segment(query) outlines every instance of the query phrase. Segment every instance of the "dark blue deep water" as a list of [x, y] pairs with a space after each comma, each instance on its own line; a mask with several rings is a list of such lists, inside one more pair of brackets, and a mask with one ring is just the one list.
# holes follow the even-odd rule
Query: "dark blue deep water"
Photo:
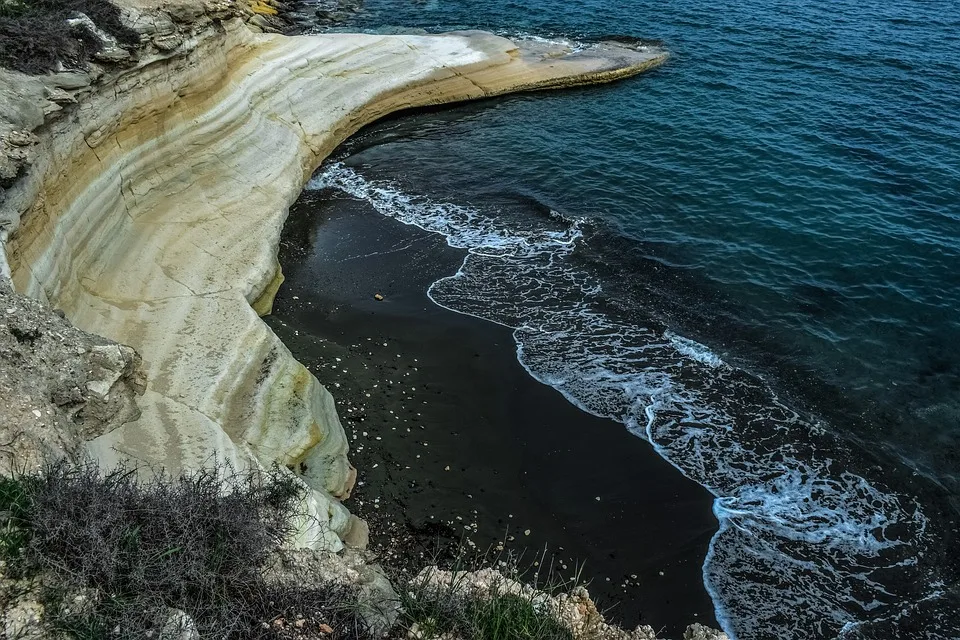
[[960, 638], [960, 554], [955, 529], [960, 493], [960, 3], [950, 1], [778, 0], [759, 2], [548, 0], [372, 0], [349, 28], [421, 27], [431, 31], [468, 28], [584, 40], [615, 34], [661, 40], [673, 57], [654, 73], [608, 87], [515, 97], [390, 120], [365, 131], [315, 177], [314, 187], [335, 188], [367, 200], [380, 212], [446, 235], [451, 244], [471, 251], [459, 274], [435, 283], [429, 294], [439, 304], [513, 327], [521, 363], [584, 410], [619, 420], [686, 475], [714, 492], [720, 525], [704, 567], [704, 579], [725, 630], [737, 638]]

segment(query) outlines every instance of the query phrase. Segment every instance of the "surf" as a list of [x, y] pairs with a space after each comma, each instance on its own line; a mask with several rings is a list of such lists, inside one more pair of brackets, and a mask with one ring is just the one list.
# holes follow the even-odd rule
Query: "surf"
[[366, 179], [360, 172], [337, 161], [320, 168], [307, 189], [338, 191], [369, 204], [376, 212], [444, 237], [449, 245], [466, 252], [459, 271], [430, 285], [428, 295], [438, 306], [512, 328], [519, 362], [537, 380], [552, 387], [583, 411], [618, 421], [682, 473], [716, 495], [714, 512], [721, 525], [703, 565], [703, 579], [724, 630], [739, 640], [766, 638], [837, 637], [860, 625], [892, 617], [912, 604], [943, 596], [936, 568], [924, 562], [925, 552], [935, 541], [927, 516], [911, 497], [894, 490], [854, 461], [861, 455], [831, 429], [786, 405], [761, 379], [724, 361], [707, 346], [677, 334], [650, 318], [611, 313], [603, 280], [573, 258], [583, 248], [585, 219], [564, 215], [524, 215], [484, 205], [444, 202], [406, 192], [393, 182]]

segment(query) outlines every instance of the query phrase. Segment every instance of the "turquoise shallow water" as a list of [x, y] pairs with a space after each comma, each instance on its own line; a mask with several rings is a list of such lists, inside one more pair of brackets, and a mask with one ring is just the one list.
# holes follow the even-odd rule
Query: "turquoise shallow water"
[[715, 492], [721, 527], [703, 574], [725, 628], [738, 637], [959, 637], [954, 592], [960, 558], [953, 552], [960, 464], [960, 5], [947, 2], [732, 2], [472, 2], [372, 0], [352, 27], [485, 28], [506, 33], [587, 39], [614, 33], [663, 40], [673, 57], [653, 74], [609, 87], [517, 97], [392, 120], [366, 131], [318, 175], [313, 186], [349, 192], [383, 213], [446, 235], [449, 242], [472, 252], [460, 273], [430, 288], [436, 303], [516, 328], [519, 358], [532, 374], [590, 412], [617, 418], [687, 475]]

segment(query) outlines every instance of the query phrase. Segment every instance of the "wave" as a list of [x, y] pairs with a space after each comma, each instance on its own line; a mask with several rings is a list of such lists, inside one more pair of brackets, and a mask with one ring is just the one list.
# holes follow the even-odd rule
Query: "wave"
[[[584, 221], [559, 215], [535, 216], [436, 201], [405, 193], [393, 183], [372, 181], [342, 163], [330, 163], [309, 182], [308, 189], [335, 189], [365, 201], [381, 214], [445, 237], [448, 245], [467, 251], [458, 273], [431, 284], [428, 294], [437, 305], [512, 328], [519, 361], [534, 378], [553, 387], [583, 411], [622, 422], [631, 433], [648, 441], [665, 460], [715, 495], [714, 512], [720, 524], [703, 567], [704, 582], [725, 632], [738, 639], [861, 637], [858, 630], [892, 624], [909, 610], [927, 610], [945, 595], [929, 550], [936, 541], [928, 520], [915, 500], [894, 491], [854, 462], [859, 456], [821, 424], [796, 413], [757, 377], [730, 365], [704, 345], [669, 331], [650, 318], [617, 316], [604, 301], [616, 297], [595, 274], [574, 259], [584, 242]], [[955, 628], [929, 637], [960, 636]]]

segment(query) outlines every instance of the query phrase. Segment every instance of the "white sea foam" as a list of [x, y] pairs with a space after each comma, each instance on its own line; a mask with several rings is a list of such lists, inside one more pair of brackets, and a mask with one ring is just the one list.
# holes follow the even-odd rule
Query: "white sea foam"
[[577, 52], [589, 49], [592, 45], [565, 37], [560, 37], [548, 38], [541, 36], [524, 32], [508, 34], [510, 38], [516, 42], [528, 42], [535, 43], [552, 47], [562, 47], [571, 52]]
[[370, 183], [353, 170], [340, 164], [333, 164], [309, 181], [307, 189], [336, 188], [352, 196], [369, 202], [379, 213], [430, 232], [443, 235], [450, 246], [463, 249], [479, 256], [524, 258], [547, 252], [569, 250], [582, 235], [576, 222], [567, 228], [559, 230], [546, 229], [539, 233], [522, 234], [505, 227], [494, 218], [483, 214], [474, 208], [445, 203], [437, 203], [407, 195], [389, 186]]
[[459, 272], [434, 283], [428, 292], [436, 304], [513, 328], [519, 361], [537, 379], [558, 389], [571, 403], [592, 414], [619, 420], [680, 471], [718, 496], [713, 509], [721, 525], [704, 566], [704, 580], [725, 631], [740, 639], [832, 637], [864, 621], [893, 615], [904, 601], [925, 597], [925, 573], [916, 561], [927, 543], [925, 516], [910, 501], [844, 469], [842, 447], [824, 437], [820, 427], [801, 418], [752, 376], [727, 365], [704, 345], [638, 320], [622, 320], [601, 311], [602, 283], [568, 259], [582, 237], [579, 223], [509, 215], [407, 195], [392, 184], [369, 181], [343, 164], [331, 164], [310, 183], [311, 188], [334, 188], [366, 201], [381, 214], [444, 236], [450, 245], [468, 251]]
[[665, 331], [664, 335], [670, 342], [678, 352], [692, 359], [707, 365], [713, 368], [718, 368], [724, 365], [723, 361], [717, 356], [707, 347], [693, 340], [678, 335], [670, 331]]

